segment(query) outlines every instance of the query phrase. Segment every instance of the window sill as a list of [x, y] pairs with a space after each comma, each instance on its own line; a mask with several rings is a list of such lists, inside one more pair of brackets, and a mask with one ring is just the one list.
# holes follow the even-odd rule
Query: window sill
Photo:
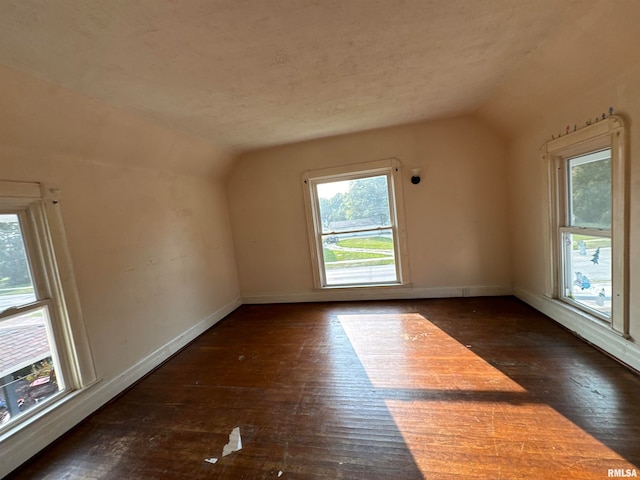
[[345, 290], [362, 290], [369, 289], [373, 290], [388, 289], [396, 289], [409, 288], [413, 287], [413, 283], [402, 283], [399, 282], [395, 283], [366, 284], [348, 285], [331, 285], [314, 288], [315, 291]]
[[569, 302], [558, 298], [545, 297], [558, 308], [565, 311], [565, 312], [576, 320], [580, 321], [589, 322], [589, 324], [602, 328], [618, 336], [627, 340], [631, 338], [629, 335], [619, 332], [612, 328], [612, 319], [606, 320], [597, 315], [585, 311], [578, 307], [573, 305]]
[[22, 432], [25, 432], [32, 428], [39, 430], [45, 427], [41, 426], [67, 404], [83, 395], [87, 394], [89, 390], [97, 384], [99, 379], [91, 384], [79, 389], [67, 392], [62, 392], [52, 397], [51, 401], [41, 408], [32, 412], [28, 412], [14, 425], [7, 425], [7, 429], [0, 434], [0, 444], [6, 441], [13, 436]]

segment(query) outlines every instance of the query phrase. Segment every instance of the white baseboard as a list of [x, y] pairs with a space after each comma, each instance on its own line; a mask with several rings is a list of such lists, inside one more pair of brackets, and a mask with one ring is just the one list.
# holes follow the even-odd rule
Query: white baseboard
[[7, 432], [0, 439], [2, 443], [2, 454], [0, 458], [0, 478], [4, 477], [31, 457], [139, 380], [241, 305], [240, 298], [236, 298], [207, 317], [114, 378], [97, 382], [82, 390], [68, 395], [55, 405], [33, 417], [16, 431]]
[[381, 300], [431, 298], [442, 298], [474, 296], [499, 296], [512, 294], [512, 289], [510, 285], [489, 285], [485, 286], [417, 288], [410, 286], [388, 286], [341, 288], [330, 288], [308, 292], [300, 292], [247, 295], [242, 297], [242, 304], [295, 303], [338, 301]]
[[578, 310], [571, 307], [558, 300], [553, 299], [540, 294], [536, 294], [516, 286], [513, 293], [516, 297], [543, 313], [579, 336], [635, 370], [640, 371], [640, 346], [631, 340], [625, 338], [613, 330], [607, 325], [594, 319]]

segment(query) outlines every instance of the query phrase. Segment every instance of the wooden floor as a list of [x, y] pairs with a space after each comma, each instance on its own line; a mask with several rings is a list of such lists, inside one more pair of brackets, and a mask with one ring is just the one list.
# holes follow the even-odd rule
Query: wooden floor
[[[640, 378], [512, 297], [256, 306], [243, 306], [149, 376], [15, 472], [11, 479], [323, 479], [557, 479], [608, 478], [609, 469], [640, 469]], [[233, 428], [239, 426], [243, 449], [222, 458], [221, 452]], [[215, 465], [204, 461], [212, 456], [220, 459]]]

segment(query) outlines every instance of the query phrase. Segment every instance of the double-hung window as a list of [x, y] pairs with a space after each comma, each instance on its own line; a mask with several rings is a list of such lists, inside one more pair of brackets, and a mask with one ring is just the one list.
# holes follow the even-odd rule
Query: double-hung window
[[305, 184], [309, 231], [316, 286], [320, 288], [361, 286], [398, 285], [406, 282], [406, 270], [403, 266], [402, 232], [399, 223], [400, 212], [399, 191], [399, 164], [395, 159], [340, 168], [306, 172], [303, 179]]
[[546, 148], [549, 160], [552, 209], [551, 225], [552, 241], [552, 258], [551, 295], [597, 319], [609, 323], [613, 329], [622, 334], [627, 334], [626, 261], [624, 126], [618, 117], [610, 117], [581, 130], [547, 143]]
[[0, 439], [12, 432], [12, 428], [42, 411], [72, 391], [83, 387], [96, 380], [89, 348], [79, 310], [71, 268], [65, 245], [56, 191], [49, 190], [36, 183], [0, 182]]

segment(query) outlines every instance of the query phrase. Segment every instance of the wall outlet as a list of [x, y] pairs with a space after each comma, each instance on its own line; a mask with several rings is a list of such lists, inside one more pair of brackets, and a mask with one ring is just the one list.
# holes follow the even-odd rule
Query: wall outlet
[[465, 297], [469, 297], [470, 295], [470, 288], [463, 288], [462, 291], [462, 296]]

